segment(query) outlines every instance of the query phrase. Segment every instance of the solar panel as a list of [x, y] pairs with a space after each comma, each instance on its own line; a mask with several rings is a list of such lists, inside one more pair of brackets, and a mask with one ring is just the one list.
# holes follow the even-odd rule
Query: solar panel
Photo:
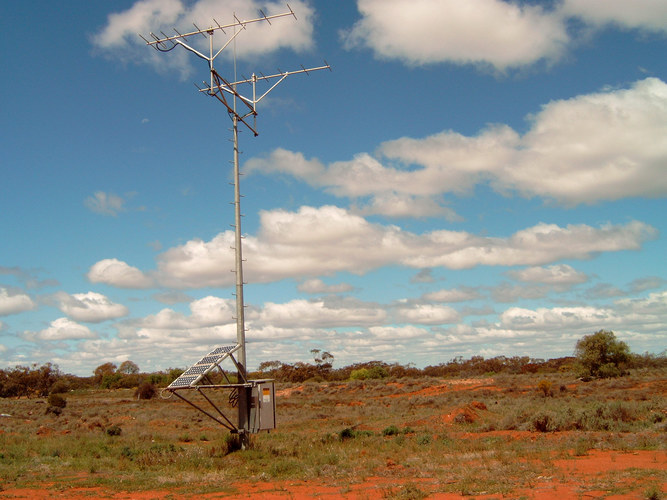
[[209, 355], [212, 355], [224, 353], [230, 353], [237, 349], [239, 346], [238, 344], [236, 345], [219, 347], [212, 351]]
[[237, 345], [225, 346], [217, 347], [185, 371], [166, 388], [180, 388], [194, 386], [209, 372], [213, 369], [222, 361], [229, 356], [241, 346]]
[[220, 360], [223, 356], [221, 355], [208, 355], [206, 356], [196, 363], [196, 365], [204, 364], [208, 364], [215, 363]]
[[168, 386], [169, 388], [176, 387], [186, 387], [188, 386], [198, 378], [199, 378], [199, 375], [185, 376], [181, 375]]
[[200, 365], [199, 364], [192, 367], [185, 371], [182, 375], [195, 375], [204, 374], [213, 366], [215, 366], [211, 363], [208, 364]]

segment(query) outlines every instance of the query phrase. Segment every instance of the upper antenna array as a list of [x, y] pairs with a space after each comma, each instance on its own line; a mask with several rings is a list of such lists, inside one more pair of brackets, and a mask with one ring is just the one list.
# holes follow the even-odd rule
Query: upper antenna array
[[[268, 16], [260, 9], [261, 17], [241, 21], [234, 13], [234, 21], [227, 24], [221, 24], [213, 17], [215, 24], [203, 29], [193, 23], [195, 30], [183, 34], [173, 27], [174, 35], [168, 35], [160, 30], [161, 38], [150, 31], [151, 40], [139, 35], [148, 45], [161, 52], [167, 52], [179, 45], [208, 62], [210, 73], [209, 82], [203, 82], [203, 86], [196, 85], [199, 91], [216, 98], [225, 105], [229, 113], [249, 128], [256, 137], [258, 135], [256, 122], [257, 104], [288, 76], [331, 68], [327, 62], [322, 66], [306, 68], [301, 65], [300, 69], [285, 71], [278, 69], [277, 73], [266, 75], [260, 72], [259, 76], [253, 73], [250, 78], [246, 77], [237, 80], [235, 75], [234, 81], [229, 81], [221, 76], [214, 66], [214, 61], [249, 24], [264, 22], [271, 24], [271, 20], [289, 16], [297, 18], [290, 6], [286, 4], [289, 11]], [[209, 55], [204, 54], [193, 46], [188, 39], [200, 35], [209, 40]], [[221, 33], [228, 38], [219, 48], [214, 47], [214, 36]], [[251, 90], [250, 96], [239, 93], [238, 88], [245, 85], [249, 86]], [[265, 82], [269, 84], [268, 88], [258, 93], [257, 88], [257, 82]], [[236, 97], [246, 106], [242, 112], [236, 110]], [[233, 29], [233, 33], [228, 35], [227, 30]], [[226, 99], [228, 95], [232, 96], [231, 102]], [[246, 119], [251, 116], [253, 117], [252, 123]]]
[[[194, 24], [195, 31], [182, 33], [174, 28], [175, 34], [171, 36], [161, 32], [162, 38], [150, 32], [151, 41], [141, 36], [146, 44], [162, 52], [167, 52], [180, 45], [208, 63], [211, 80], [198, 90], [215, 97], [225, 105], [233, 124], [234, 166], [235, 245], [236, 303], [236, 319], [237, 341], [236, 345], [216, 348], [200, 360], [181, 377], [167, 388], [190, 404], [232, 431], [240, 434], [244, 448], [249, 443], [247, 434], [275, 427], [275, 400], [273, 396], [273, 381], [248, 380], [246, 368], [244, 299], [243, 294], [243, 267], [239, 170], [238, 123], [242, 122], [257, 136], [256, 105], [279, 84], [290, 75], [332, 68], [326, 63], [322, 66], [285, 71], [259, 76], [253, 73], [250, 78], [237, 79], [234, 63], [234, 77], [229, 80], [222, 77], [214, 67], [215, 60], [249, 24], [265, 22], [270, 24], [273, 19], [290, 16], [297, 17], [287, 4], [288, 12], [268, 16], [260, 10], [261, 16], [250, 20], [239, 20], [234, 14], [234, 22], [223, 25], [213, 18], [215, 24], [203, 30]], [[203, 388], [232, 388], [234, 397], [230, 394], [238, 408], [238, 426], [234, 425], [210, 399], [201, 392]], [[226, 358], [230, 358], [237, 369], [237, 383], [215, 384], [209, 380], [204, 386], [199, 383]], [[199, 391], [225, 420], [220, 420], [176, 392], [185, 388]], [[204, 54], [191, 43], [191, 37], [202, 36], [208, 40], [208, 55]], [[214, 38], [217, 34], [226, 37], [220, 47], [214, 47]], [[240, 94], [239, 88], [250, 88], [252, 92], [247, 95]], [[257, 93], [258, 82], [264, 83], [265, 90]], [[237, 111], [237, 100], [243, 103], [241, 112]], [[258, 410], [260, 414], [259, 420], [265, 419], [264, 423], [257, 424]], [[254, 121], [247, 120], [251, 115]]]

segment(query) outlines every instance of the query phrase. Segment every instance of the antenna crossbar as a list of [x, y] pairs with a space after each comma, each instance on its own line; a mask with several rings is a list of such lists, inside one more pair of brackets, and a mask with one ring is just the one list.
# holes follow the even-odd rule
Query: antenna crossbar
[[288, 16], [293, 16], [296, 20], [296, 16], [288, 3], [287, 6], [290, 12], [285, 12], [268, 16], [263, 13], [262, 17], [255, 18], [247, 20], [240, 20], [235, 16], [235, 21], [227, 24], [221, 25], [216, 21], [216, 25], [202, 29], [195, 25], [196, 30], [185, 33], [181, 33], [174, 28], [172, 28], [176, 34], [169, 36], [164, 33], [161, 39], [151, 32], [152, 41], [147, 39], [140, 35], [149, 46], [154, 46], [157, 48], [161, 44], [178, 40], [183, 40], [189, 37], [198, 35], [211, 34], [215, 31], [219, 30], [224, 33], [226, 29], [237, 27], [244, 28], [248, 24], [260, 22], [267, 22], [271, 25], [270, 20]]

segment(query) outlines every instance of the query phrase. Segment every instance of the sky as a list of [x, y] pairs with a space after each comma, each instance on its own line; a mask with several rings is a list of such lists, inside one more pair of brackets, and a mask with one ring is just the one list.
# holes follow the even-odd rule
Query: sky
[[[257, 137], [242, 124], [239, 130], [248, 369], [256, 369], [262, 361], [313, 362], [313, 348], [332, 353], [335, 367], [373, 360], [425, 367], [461, 357], [527, 356], [546, 359], [572, 355], [577, 339], [602, 329], [611, 330], [635, 352], [664, 353], [667, 342], [667, 4], [663, 0], [290, 0], [294, 15], [248, 24], [241, 30], [214, 31], [215, 51], [229, 42], [213, 62], [217, 72], [228, 80], [329, 65], [332, 69], [290, 75], [257, 104]], [[146, 372], [189, 366], [214, 347], [236, 343], [231, 120], [224, 105], [196, 89], [210, 79], [208, 63], [180, 46], [159, 53], [138, 36], [201, 29], [290, 11], [284, 2], [249, 0], [139, 0], [2, 2], [2, 65], [0, 129], [0, 368], [54, 363], [64, 372], [88, 377], [102, 363], [131, 360]], [[188, 38], [194, 49], [209, 54], [207, 35]], [[251, 88], [243, 85], [239, 93], [251, 97]]]

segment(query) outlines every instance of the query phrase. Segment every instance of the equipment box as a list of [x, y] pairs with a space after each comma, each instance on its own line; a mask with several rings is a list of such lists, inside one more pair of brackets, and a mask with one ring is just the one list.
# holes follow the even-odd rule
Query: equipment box
[[274, 380], [263, 380], [261, 381], [254, 381], [250, 401], [250, 427], [249, 432], [256, 433], [263, 430], [270, 430], [276, 428], [276, 413]]

